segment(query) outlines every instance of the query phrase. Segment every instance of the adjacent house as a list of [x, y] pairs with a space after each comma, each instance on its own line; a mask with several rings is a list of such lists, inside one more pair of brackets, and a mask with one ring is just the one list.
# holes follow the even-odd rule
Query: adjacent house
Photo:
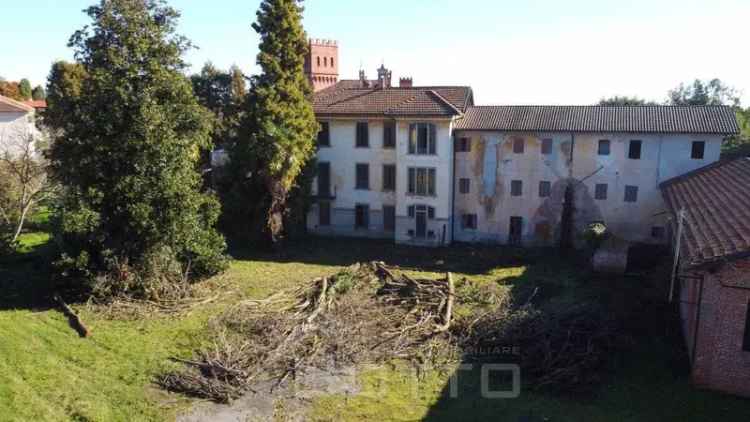
[[40, 101], [20, 102], [4, 96], [0, 95], [0, 154], [9, 153], [15, 153], [23, 149], [24, 136], [36, 136], [38, 131], [35, 125], [35, 114], [37, 109], [41, 109], [46, 107], [46, 102]]
[[[622, 107], [579, 106], [476, 106], [470, 86], [415, 86], [411, 78], [401, 78], [397, 86], [391, 83], [391, 71], [381, 66], [376, 80], [368, 80], [363, 70], [358, 80], [338, 80], [338, 74], [307, 74], [314, 83], [324, 77], [325, 86], [317, 85], [312, 104], [322, 128], [318, 138], [318, 176], [313, 190], [317, 200], [308, 216], [308, 229], [318, 234], [389, 238], [401, 243], [437, 246], [457, 241], [533, 245], [549, 245], [559, 242], [576, 243], [590, 223], [603, 223], [612, 234], [630, 242], [667, 243], [667, 212], [658, 188], [661, 182], [718, 161], [723, 138], [739, 131], [732, 108], [721, 106], [644, 106]], [[311, 41], [309, 63], [338, 63], [337, 43]]]
[[679, 301], [684, 333], [692, 365], [692, 381], [698, 386], [750, 397], [750, 158], [741, 158], [734, 160], [715, 163], [661, 183], [661, 191], [672, 216], [673, 230], [679, 234], [679, 241], [675, 242], [678, 263]]

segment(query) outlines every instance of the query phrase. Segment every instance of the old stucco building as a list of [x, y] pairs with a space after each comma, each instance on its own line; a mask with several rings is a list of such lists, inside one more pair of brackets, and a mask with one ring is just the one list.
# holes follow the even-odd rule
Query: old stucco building
[[664, 106], [608, 107], [596, 106], [476, 106], [470, 86], [415, 86], [409, 77], [392, 84], [392, 73], [382, 65], [377, 71], [377, 80], [369, 80], [362, 70], [357, 80], [338, 80], [338, 45], [331, 41], [311, 41], [308, 74], [315, 88], [313, 105], [322, 128], [318, 138], [318, 178], [313, 190], [317, 200], [308, 216], [308, 230], [319, 234], [390, 238], [397, 242], [424, 245], [444, 245], [455, 241], [549, 245], [562, 240], [575, 243], [588, 225], [603, 222], [611, 233], [627, 241], [666, 243], [667, 211], [658, 188], [661, 182], [718, 161], [723, 138], [738, 131], [733, 111], [723, 106], [678, 107]]

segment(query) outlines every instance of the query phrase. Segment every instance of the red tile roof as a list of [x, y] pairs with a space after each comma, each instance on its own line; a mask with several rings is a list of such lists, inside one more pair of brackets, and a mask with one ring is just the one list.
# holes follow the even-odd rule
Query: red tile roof
[[45, 109], [47, 106], [46, 100], [25, 100], [24, 103], [36, 109]]
[[750, 255], [750, 158], [740, 158], [735, 160], [718, 162], [669, 180], [660, 185], [663, 196], [668, 206], [675, 215], [680, 209], [685, 209], [684, 231], [682, 246], [683, 261], [690, 267], [720, 260], [738, 258]]
[[477, 130], [576, 132], [614, 132], [736, 134], [739, 130], [733, 108], [726, 106], [474, 106], [467, 109], [464, 117], [457, 122], [456, 129]]
[[469, 106], [473, 104], [472, 92], [470, 88], [458, 86], [412, 87], [405, 88], [399, 87], [382, 88], [374, 87], [362, 87], [358, 80], [342, 80], [335, 85], [315, 93], [313, 100], [314, 112], [320, 116], [359, 116], [363, 115], [380, 116], [424, 116], [447, 117], [459, 115]]
[[0, 112], [30, 112], [34, 111], [34, 108], [22, 102], [17, 101], [7, 97], [0, 95]]

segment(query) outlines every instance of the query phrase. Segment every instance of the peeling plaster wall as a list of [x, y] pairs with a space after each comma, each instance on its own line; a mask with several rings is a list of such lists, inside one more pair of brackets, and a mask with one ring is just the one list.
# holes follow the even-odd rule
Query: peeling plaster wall
[[[529, 245], [551, 245], [560, 237], [560, 223], [566, 186], [574, 185], [574, 236], [578, 237], [591, 222], [603, 221], [612, 233], [628, 241], [664, 242], [651, 237], [651, 227], [666, 225], [665, 207], [657, 185], [668, 179], [719, 160], [721, 136], [624, 134], [540, 133], [460, 131], [455, 137], [471, 137], [471, 152], [457, 152], [456, 177], [455, 238], [459, 241], [504, 243], [508, 242], [510, 218], [517, 215], [523, 218], [522, 243]], [[696, 160], [690, 158], [692, 141], [706, 141], [704, 159]], [[641, 160], [628, 159], [629, 140], [642, 140]], [[461, 229], [461, 214], [477, 214], [477, 229]], [[625, 185], [638, 186], [637, 203], [624, 202]], [[598, 182], [608, 184], [607, 200], [594, 200], [595, 186]], [[598, 156], [599, 139], [610, 139], [610, 156]], [[551, 182], [550, 197], [539, 198], [539, 181]], [[523, 184], [522, 196], [510, 196], [512, 180], [521, 180]], [[470, 194], [458, 193], [460, 178], [470, 178]], [[541, 154], [542, 143], [545, 138], [553, 140], [551, 154]], [[524, 153], [513, 153], [513, 144], [516, 139], [524, 140]]]
[[[396, 121], [396, 149], [383, 148], [384, 119], [329, 119], [330, 147], [320, 147], [317, 154], [318, 161], [330, 163], [331, 192], [337, 197], [331, 202], [331, 226], [319, 227], [318, 205], [313, 205], [306, 219], [309, 231], [319, 234], [393, 238], [399, 243], [436, 244], [441, 243], [444, 229], [446, 243], [450, 243], [452, 177], [451, 172], [453, 157], [451, 121], [447, 119], [405, 119]], [[436, 155], [408, 155], [408, 136], [409, 124], [418, 122], [430, 122], [436, 125]], [[436, 169], [436, 195], [432, 197], [418, 197], [407, 194], [408, 167], [432, 167]], [[427, 231], [434, 231], [435, 237], [428, 239], [416, 239], [409, 236], [408, 232], [415, 229], [415, 220], [408, 217], [408, 206], [423, 204], [435, 208], [435, 219], [427, 221]], [[370, 206], [369, 229], [354, 229], [354, 212], [356, 204], [366, 204]], [[396, 192], [386, 192], [382, 190], [384, 164], [396, 164]], [[369, 148], [359, 148], [355, 147], [356, 135], [356, 125], [357, 121], [369, 121]], [[369, 163], [369, 190], [356, 190], [356, 163]], [[396, 227], [394, 232], [383, 231], [383, 205], [396, 206]], [[317, 179], [313, 184], [313, 194], [317, 194]]]

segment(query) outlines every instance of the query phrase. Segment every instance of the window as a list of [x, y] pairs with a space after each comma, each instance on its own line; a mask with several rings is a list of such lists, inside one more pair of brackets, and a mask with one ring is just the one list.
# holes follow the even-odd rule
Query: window
[[395, 191], [396, 187], [396, 166], [393, 164], [383, 165], [383, 191]]
[[460, 137], [456, 142], [456, 152], [470, 152], [471, 150], [471, 139], [467, 137]]
[[551, 192], [551, 182], [549, 181], [540, 181], [539, 184], [539, 197], [549, 197]]
[[324, 67], [327, 67], [328, 65], [328, 61], [327, 57], [324, 57]]
[[522, 194], [522, 181], [520, 180], [512, 180], [511, 183], [511, 196], [521, 196]]
[[369, 127], [368, 122], [357, 122], [356, 127], [356, 147], [365, 148], [369, 147]]
[[319, 197], [330, 197], [330, 163], [326, 162], [318, 162], [317, 175], [317, 181], [318, 193], [317, 191]]
[[607, 184], [596, 184], [595, 187], [595, 196], [594, 196], [596, 200], [606, 200], [607, 198], [608, 186]]
[[436, 130], [434, 124], [422, 123], [412, 124], [411, 123], [409, 133], [409, 142], [408, 153], [410, 154], [425, 155], [432, 155], [436, 154]]
[[552, 153], [552, 146], [553, 140], [549, 138], [547, 138], [542, 140], [541, 153], [545, 155], [548, 155]]
[[470, 229], [474, 230], [477, 229], [477, 215], [475, 214], [463, 214], [461, 220], [461, 228], [464, 229]]
[[383, 143], [383, 148], [395, 148], [396, 142], [396, 129], [395, 122], [391, 121], [384, 122]]
[[466, 178], [463, 178], [459, 179], [459, 192], [462, 194], [466, 194], [470, 193], [470, 179]]
[[330, 139], [329, 122], [320, 122], [320, 129], [317, 135], [317, 143], [318, 147], [330, 147]]
[[319, 55], [317, 58], [317, 66], [319, 67], [321, 66], [321, 62], [320, 57]]
[[408, 193], [413, 195], [430, 196], [435, 196], [435, 184], [436, 172], [434, 168], [408, 168]]
[[750, 303], [748, 303], [748, 308], [747, 308], [745, 325], [743, 343], [743, 351], [750, 351]]
[[610, 140], [604, 139], [600, 140], [599, 139], [598, 148], [598, 155], [606, 156], [610, 155]]
[[636, 186], [632, 186], [626, 185], [625, 188], [625, 192], [624, 201], [627, 202], [635, 202], [637, 201], [638, 191], [638, 187]]
[[653, 226], [651, 229], [651, 237], [655, 239], [663, 239], [665, 231], [664, 227], [658, 226]]
[[384, 231], [389, 232], [393, 232], [395, 229], [395, 206], [383, 206], [383, 219]]
[[430, 206], [428, 206], [427, 209], [427, 215], [428, 219], [432, 219], [431, 220], [435, 218], [435, 208]]
[[640, 140], [631, 140], [629, 146], [629, 152], [628, 157], [631, 159], [640, 159], [641, 157], [642, 141]]
[[330, 226], [330, 202], [326, 201], [320, 201], [318, 205], [319, 209], [319, 226]]
[[332, 56], [330, 59], [330, 63], [331, 67], [334, 67], [334, 59]]
[[691, 158], [694, 159], [702, 159], [704, 158], [705, 148], [705, 142], [703, 141], [693, 141], [692, 144]]
[[523, 138], [514, 138], [513, 141], [513, 152], [517, 154], [522, 154], [524, 153], [525, 141]]
[[357, 204], [355, 207], [355, 229], [367, 229], [369, 226], [369, 205], [363, 204]]
[[364, 190], [369, 190], [369, 164], [363, 163], [356, 163], [356, 184], [354, 188]]

